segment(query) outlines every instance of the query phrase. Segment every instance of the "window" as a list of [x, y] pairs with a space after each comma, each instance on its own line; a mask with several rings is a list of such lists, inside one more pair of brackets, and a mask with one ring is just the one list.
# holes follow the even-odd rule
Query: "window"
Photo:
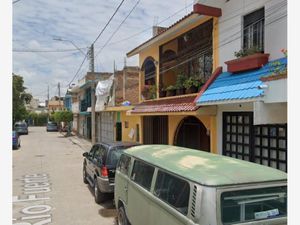
[[131, 158], [128, 156], [124, 154], [122, 154], [120, 158], [118, 166], [118, 170], [122, 173], [126, 175], [128, 175], [128, 171], [130, 166]]
[[94, 152], [95, 152], [93, 158], [94, 162], [99, 162], [103, 163], [103, 157], [105, 153], [105, 148], [102, 146], [97, 146], [97, 147]]
[[254, 47], [260, 49], [262, 52], [264, 49], [264, 8], [263, 8], [244, 16], [243, 33], [243, 48], [246, 49], [252, 48]]
[[283, 216], [287, 216], [287, 189], [286, 185], [281, 187], [276, 187], [266, 188], [247, 190], [233, 191], [222, 193], [221, 198], [221, 208], [222, 222], [225, 224], [240, 223], [257, 220], [274, 218]]
[[158, 173], [154, 190], [154, 193], [157, 197], [166, 202], [180, 212], [185, 215], [187, 215], [188, 210], [189, 196], [190, 190], [189, 183], [176, 177], [164, 172], [160, 171], [158, 171]]
[[133, 170], [132, 172], [131, 179], [135, 182], [150, 191], [152, 179], [154, 171], [154, 167], [153, 167], [142, 162], [136, 160], [134, 164]]

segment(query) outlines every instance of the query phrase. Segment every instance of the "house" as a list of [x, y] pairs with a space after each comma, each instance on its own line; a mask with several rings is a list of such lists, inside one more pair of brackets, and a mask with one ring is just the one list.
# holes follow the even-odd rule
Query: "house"
[[63, 97], [59, 97], [55, 96], [53, 97], [49, 100], [49, 101], [47, 105], [49, 113], [55, 113], [53, 112], [64, 110], [64, 99]]
[[[96, 107], [96, 133], [95, 142], [118, 141], [139, 142], [140, 122], [139, 118], [133, 117], [128, 117], [125, 112], [132, 109], [134, 105], [138, 103], [139, 72], [138, 67], [124, 66], [123, 70], [115, 70], [110, 95], [111, 100], [107, 104], [101, 105], [104, 107]], [[101, 100], [103, 96], [108, 96], [103, 91], [103, 95], [96, 96], [97, 100]], [[100, 80], [96, 88], [98, 88], [99, 83], [102, 84]]]
[[219, 65], [218, 38], [218, 19], [222, 14], [221, 8], [211, 7], [202, 7], [198, 4], [194, 4], [193, 11], [167, 28], [161, 27], [155, 27], [153, 30], [153, 37], [148, 40], [127, 53], [128, 58], [138, 54], [140, 71], [139, 80], [139, 104], [126, 113], [130, 116], [140, 117], [140, 136], [142, 144], [168, 144], [181, 146], [204, 150], [210, 152], [217, 152], [216, 119], [216, 106], [210, 106], [199, 107], [194, 105], [194, 100], [197, 96], [198, 88], [208, 80], [216, 70]]
[[[222, 15], [219, 19], [219, 64], [222, 68], [201, 90], [195, 101], [196, 105], [200, 107], [211, 106], [217, 107], [216, 119], [217, 131], [217, 152], [224, 155], [265, 165], [287, 171], [287, 60], [286, 56], [287, 40], [287, 0], [282, 0], [266, 1], [268, 0], [255, 1], [247, 0], [243, 1], [235, 0], [228, 1], [207, 1], [210, 6], [222, 8]], [[234, 52], [247, 55], [247, 51], [253, 50], [254, 47], [259, 53], [237, 59], [234, 59]]]
[[73, 123], [73, 131], [79, 136], [83, 137], [87, 139], [92, 140], [93, 134], [95, 137], [95, 126], [96, 122], [95, 121], [95, 88], [98, 81], [106, 79], [112, 75], [112, 73], [101, 73], [89, 72], [80, 80], [79, 80], [77, 85], [73, 87], [70, 91], [72, 94], [72, 101]]

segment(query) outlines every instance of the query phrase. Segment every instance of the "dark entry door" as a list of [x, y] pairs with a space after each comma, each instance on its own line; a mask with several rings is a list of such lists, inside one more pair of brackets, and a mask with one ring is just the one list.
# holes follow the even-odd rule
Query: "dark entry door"
[[116, 122], [116, 141], [122, 141], [122, 123], [120, 122]]
[[146, 144], [168, 144], [168, 116], [147, 116], [143, 117], [143, 136], [144, 138], [143, 143]]
[[90, 139], [91, 139], [91, 117], [89, 116], [85, 119], [87, 119], [87, 138]]
[[200, 121], [195, 117], [191, 116], [182, 120], [182, 121], [178, 127], [177, 132], [175, 139], [175, 145], [179, 146], [184, 147], [206, 151], [210, 152], [210, 136], [206, 134], [208, 133], [206, 128], [201, 121]]

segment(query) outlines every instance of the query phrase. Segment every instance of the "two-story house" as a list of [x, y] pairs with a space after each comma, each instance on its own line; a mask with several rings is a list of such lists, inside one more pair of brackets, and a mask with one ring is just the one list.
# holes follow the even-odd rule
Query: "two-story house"
[[[258, 163], [286, 171], [287, 167], [287, 43], [287, 0], [261, 0], [257, 1], [245, 0], [232, 0], [226, 1], [212, 0], [205, 3], [222, 9], [222, 15], [219, 19], [219, 45], [217, 46], [219, 54], [219, 64], [225, 71], [216, 75], [200, 92], [195, 101], [196, 105], [201, 107], [208, 106], [217, 106], [217, 145], [218, 153], [232, 157]], [[199, 3], [204, 1], [195, 1]]]
[[218, 39], [218, 18], [222, 15], [222, 11], [218, 8], [195, 4], [192, 11], [187, 15], [167, 28], [157, 27], [153, 30], [153, 37], [126, 54], [129, 57], [139, 54], [140, 77], [139, 94], [140, 104], [127, 113], [133, 116], [140, 116], [141, 124], [141, 141], [145, 144], [168, 144], [181, 146], [204, 150], [210, 152], [217, 152], [216, 143], [216, 107], [212, 106], [203, 107], [195, 106], [193, 103], [199, 89], [211, 76], [214, 72], [219, 64]]

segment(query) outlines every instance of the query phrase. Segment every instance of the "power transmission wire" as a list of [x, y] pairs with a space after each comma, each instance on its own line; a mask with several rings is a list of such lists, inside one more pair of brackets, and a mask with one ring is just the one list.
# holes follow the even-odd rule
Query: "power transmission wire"
[[96, 44], [95, 43], [99, 38], [102, 34], [113, 18], [121, 6], [124, 2], [126, 0], [122, 0], [121, 3], [120, 3], [115, 11], [108, 21], [104, 27], [93, 42], [92, 44]]
[[12, 2], [14, 3], [13, 4], [17, 3], [18, 2], [22, 0], [16, 0]]
[[70, 82], [69, 83], [66, 87], [69, 87], [71, 83], [72, 83], [79, 73], [80, 70], [84, 63], [87, 58], [87, 54], [88, 55], [87, 53], [84, 58], [77, 71]]
[[127, 19], [131, 14], [137, 6], [141, 0], [138, 0], [130, 11], [127, 15], [122, 21], [116, 29], [108, 39], [106, 42], [98, 52], [95, 57], [96, 59], [97, 57], [102, 51], [105, 47], [111, 40], [116, 33], [118, 32], [121, 27], [125, 22]]

